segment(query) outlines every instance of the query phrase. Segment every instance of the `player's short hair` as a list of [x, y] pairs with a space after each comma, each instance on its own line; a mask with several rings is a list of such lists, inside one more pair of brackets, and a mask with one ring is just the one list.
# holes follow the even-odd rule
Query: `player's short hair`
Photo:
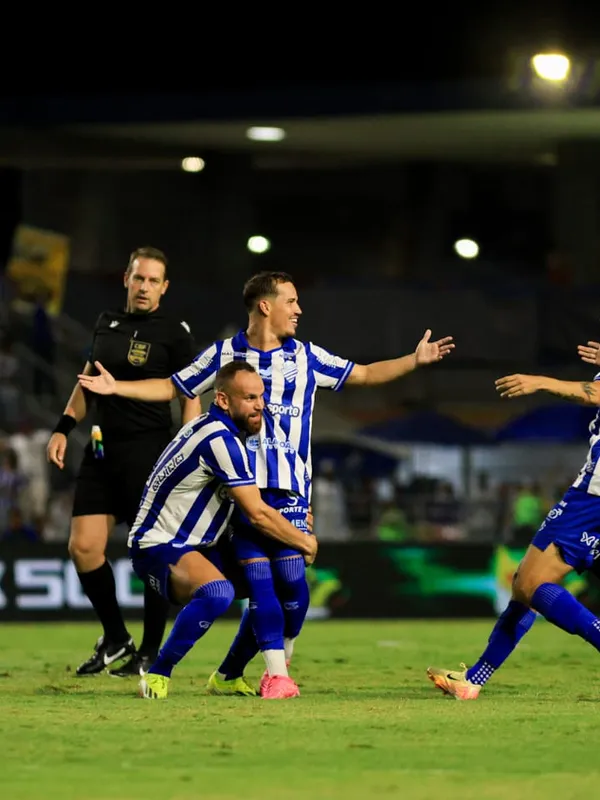
[[164, 268], [164, 273], [163, 280], [167, 279], [168, 260], [166, 254], [162, 251], [154, 247], [147, 246], [138, 248], [130, 254], [126, 275], [129, 275], [133, 267], [133, 264], [136, 259], [143, 258], [155, 260], [163, 264]]
[[253, 276], [245, 283], [243, 291], [243, 300], [246, 308], [249, 312], [255, 308], [258, 302], [266, 297], [277, 295], [277, 286], [282, 283], [293, 283], [293, 278], [288, 273], [279, 271], [263, 271]]
[[214, 387], [216, 391], [226, 391], [230, 383], [239, 372], [245, 372], [257, 374], [256, 371], [252, 365], [245, 361], [231, 361], [220, 368], [216, 374]]

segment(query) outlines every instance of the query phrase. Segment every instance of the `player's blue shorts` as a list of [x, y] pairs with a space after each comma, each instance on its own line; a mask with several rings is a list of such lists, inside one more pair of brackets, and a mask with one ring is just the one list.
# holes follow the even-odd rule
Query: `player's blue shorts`
[[564, 561], [579, 573], [592, 569], [600, 554], [600, 497], [586, 492], [580, 489], [571, 487], [564, 496], [550, 511], [532, 541], [533, 545], [543, 551], [552, 543], [556, 545]]
[[[286, 545], [266, 536], [253, 527], [242, 513], [237, 511], [232, 519], [233, 529], [232, 544], [235, 555], [238, 561], [267, 557], [271, 559], [297, 555], [299, 551], [291, 549]], [[289, 491], [273, 489], [262, 489], [261, 494], [262, 498], [265, 503], [275, 509], [300, 531], [304, 532], [309, 535], [307, 519], [308, 501], [301, 496]]]
[[161, 544], [141, 549], [135, 541], [129, 549], [129, 553], [133, 569], [138, 578], [151, 587], [169, 601], [172, 601], [169, 590], [170, 566], [176, 564], [184, 554], [197, 550], [192, 546], [174, 547], [172, 543]]
[[238, 565], [230, 536], [225, 533], [213, 546], [175, 546], [171, 543], [161, 544], [145, 548], [140, 548], [135, 541], [129, 550], [129, 554], [134, 572], [144, 583], [150, 586], [169, 601], [174, 602], [170, 594], [169, 587], [170, 566], [176, 564], [184, 554], [195, 551], [199, 552], [217, 568], [233, 584], [237, 599], [248, 598], [248, 590], [243, 572]]

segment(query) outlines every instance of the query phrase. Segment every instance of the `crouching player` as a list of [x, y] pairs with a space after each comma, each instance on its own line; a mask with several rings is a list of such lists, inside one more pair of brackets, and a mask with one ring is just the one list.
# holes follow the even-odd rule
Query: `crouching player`
[[146, 584], [182, 608], [157, 658], [140, 682], [140, 696], [150, 699], [166, 699], [172, 670], [226, 610], [234, 599], [234, 586], [213, 563], [211, 555], [218, 540], [226, 530], [235, 505], [259, 531], [301, 552], [310, 564], [317, 552], [316, 538], [298, 530], [280, 514], [263, 502], [250, 469], [242, 436], [260, 431], [264, 405], [262, 380], [248, 362], [229, 362], [218, 373], [215, 383], [215, 400], [208, 412], [185, 425], [159, 458], [147, 482], [136, 519], [129, 535], [129, 551], [134, 571]]

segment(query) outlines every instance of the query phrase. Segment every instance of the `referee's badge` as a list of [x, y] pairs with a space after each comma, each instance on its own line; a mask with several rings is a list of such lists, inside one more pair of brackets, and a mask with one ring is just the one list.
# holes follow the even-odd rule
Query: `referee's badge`
[[134, 339], [130, 339], [130, 345], [127, 358], [129, 362], [134, 366], [142, 366], [146, 364], [152, 344]]

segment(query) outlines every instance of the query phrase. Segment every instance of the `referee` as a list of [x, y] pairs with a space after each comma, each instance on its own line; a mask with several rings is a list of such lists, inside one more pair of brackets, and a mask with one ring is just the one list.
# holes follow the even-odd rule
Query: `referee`
[[[93, 411], [92, 439], [88, 445], [77, 477], [69, 543], [69, 554], [75, 565], [83, 590], [92, 604], [104, 629], [91, 656], [76, 669], [79, 676], [99, 673], [112, 663], [129, 657], [120, 669], [112, 669], [111, 674], [120, 676], [139, 675], [156, 659], [166, 625], [169, 604], [151, 588], [144, 591], [144, 628], [142, 642], [137, 650], [127, 629], [117, 600], [114, 574], [105, 554], [108, 539], [115, 525], [121, 522], [133, 525], [147, 478], [160, 454], [171, 441], [173, 424], [169, 403], [142, 402], [111, 396], [102, 397], [86, 392], [77, 384], [49, 441], [47, 451], [49, 461], [63, 469], [68, 435], [89, 411]], [[127, 300], [125, 310], [105, 311], [99, 317], [94, 330], [90, 358], [84, 369], [85, 374], [96, 374], [94, 363], [99, 361], [121, 380], [165, 378], [189, 364], [198, 352], [187, 324], [167, 317], [160, 308], [160, 302], [168, 287], [166, 255], [158, 249], [143, 246], [131, 254], [124, 278]], [[199, 399], [180, 398], [183, 424], [198, 416], [201, 409]]]

